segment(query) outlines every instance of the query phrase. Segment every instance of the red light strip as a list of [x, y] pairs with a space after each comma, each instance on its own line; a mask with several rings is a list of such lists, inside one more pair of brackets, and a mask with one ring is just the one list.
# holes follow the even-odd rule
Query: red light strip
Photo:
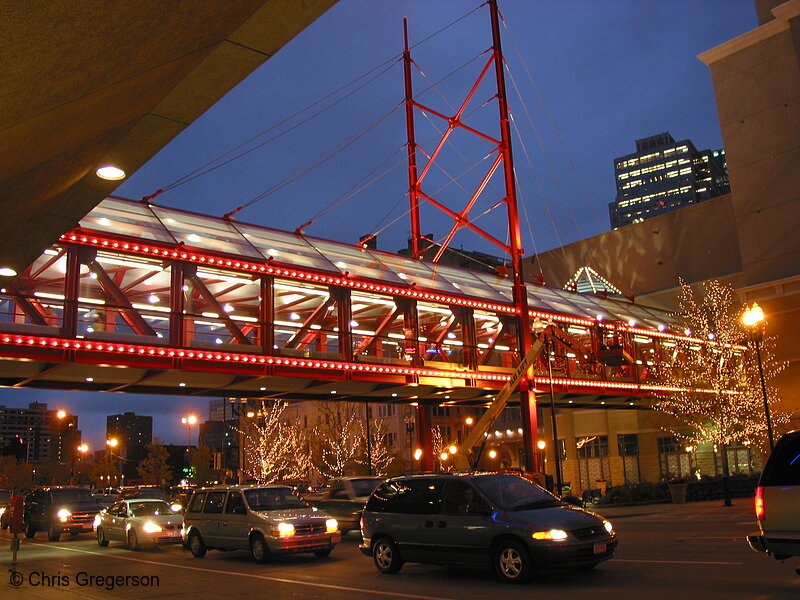
[[[56, 338], [4, 335], [0, 340], [5, 344], [29, 347], [37, 347], [122, 354], [130, 356], [198, 360], [222, 363], [230, 363], [349, 371], [355, 373], [369, 373], [457, 379], [471, 379], [500, 382], [506, 382], [511, 378], [511, 374], [464, 371], [452, 371], [411, 367], [401, 367], [317, 360], [275, 357], [238, 353], [177, 349], [173, 348], [99, 342], [74, 341]], [[635, 392], [673, 392], [690, 391], [689, 389], [650, 384], [557, 378], [552, 380], [553, 384], [576, 387], [623, 389]], [[536, 377], [533, 382], [547, 386], [551, 380], [546, 377]], [[721, 393], [716, 390], [693, 390], [705, 393]], [[735, 391], [720, 391], [726, 394], [741, 394]]]

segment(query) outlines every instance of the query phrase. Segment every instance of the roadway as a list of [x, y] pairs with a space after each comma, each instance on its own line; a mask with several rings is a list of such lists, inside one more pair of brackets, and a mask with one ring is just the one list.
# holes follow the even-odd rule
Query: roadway
[[[23, 541], [18, 569], [24, 580], [20, 587], [9, 584], [10, 553], [8, 532], [1, 534], [3, 575], [0, 581], [0, 599], [129, 599], [196, 598], [202, 600], [255, 597], [266, 594], [273, 598], [350, 600], [391, 598], [481, 600], [502, 595], [504, 599], [531, 598], [630, 598], [644, 596], [649, 600], [682, 598], [769, 599], [800, 598], [800, 577], [793, 572], [798, 560], [783, 564], [749, 550], [743, 537], [755, 529], [750, 503], [740, 499], [735, 507], [723, 508], [720, 502], [674, 507], [668, 505], [606, 510], [621, 537], [617, 556], [594, 570], [539, 576], [523, 587], [499, 583], [490, 571], [475, 571], [407, 563], [398, 575], [381, 575], [357, 549], [359, 536], [351, 532], [327, 560], [304, 555], [280, 558], [267, 565], [254, 564], [247, 553], [210, 551], [204, 559], [196, 559], [179, 546], [134, 552], [117, 543], [101, 549], [89, 534], [50, 543], [41, 532], [34, 541]], [[121, 576], [140, 577], [137, 587], [130, 578], [127, 585], [108, 590], [100, 580], [86, 586], [86, 576]], [[43, 585], [42, 573], [50, 577], [49, 585]]]

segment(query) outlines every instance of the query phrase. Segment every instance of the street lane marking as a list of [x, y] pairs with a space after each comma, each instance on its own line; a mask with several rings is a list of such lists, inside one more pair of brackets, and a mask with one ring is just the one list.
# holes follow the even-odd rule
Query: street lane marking
[[664, 564], [685, 564], [708, 565], [740, 565], [744, 563], [740, 562], [712, 561], [682, 561], [660, 560], [630, 559], [619, 559], [615, 558], [611, 561], [616, 562], [643, 563]]
[[449, 598], [416, 595], [412, 594], [326, 584], [246, 573], [238, 573], [217, 569], [205, 568], [176, 564], [172, 564], [116, 555], [111, 554], [58, 546], [30, 540], [26, 540], [26, 543], [32, 543], [41, 548], [57, 549], [133, 562], [158, 566], [164, 568], [175, 568], [206, 573], [215, 573], [281, 583], [303, 585], [312, 587], [342, 591], [357, 592], [366, 594], [422, 600], [453, 600]]

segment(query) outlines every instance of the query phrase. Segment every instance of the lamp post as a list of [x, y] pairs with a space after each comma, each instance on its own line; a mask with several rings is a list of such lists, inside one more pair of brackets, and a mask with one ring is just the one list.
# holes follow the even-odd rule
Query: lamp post
[[[118, 447], [120, 441], [116, 438], [111, 438], [106, 441], [107, 447], [108, 445], [110, 455], [115, 459], [114, 463], [115, 471], [119, 472], [120, 467], [118, 462], [119, 458], [114, 452], [114, 449]], [[111, 475], [108, 475], [108, 486], [110, 489], [110, 481]], [[115, 474], [115, 478], [118, 476]]]
[[763, 332], [764, 312], [756, 302], [750, 307], [745, 309], [740, 320], [747, 329], [750, 335], [750, 338], [755, 344], [764, 408], [770, 451], [774, 449], [774, 440], [768, 399], [765, 382], [762, 359], [760, 349], [760, 343], [762, 339]]
[[197, 417], [194, 415], [190, 415], [182, 418], [181, 422], [187, 426], [187, 450], [191, 448], [191, 428], [197, 421]]
[[77, 483], [80, 484], [81, 476], [83, 468], [83, 462], [85, 454], [89, 451], [89, 446], [85, 443], [81, 443], [76, 449], [79, 454], [79, 464], [77, 478]]

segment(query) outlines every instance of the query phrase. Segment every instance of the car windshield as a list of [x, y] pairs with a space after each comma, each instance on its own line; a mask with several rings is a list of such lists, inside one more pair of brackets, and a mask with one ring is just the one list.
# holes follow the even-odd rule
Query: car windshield
[[560, 501], [554, 496], [523, 478], [513, 475], [492, 475], [473, 478], [473, 483], [498, 507], [504, 510], [525, 510], [560, 505]]
[[176, 514], [170, 509], [170, 505], [162, 501], [145, 501], [141, 502], [129, 502], [130, 515], [137, 517], [149, 516], [170, 515]]
[[290, 488], [284, 488], [262, 488], [246, 490], [244, 493], [251, 510], [258, 511], [264, 511], [285, 509], [306, 508], [307, 506], [300, 497], [295, 494]]
[[96, 504], [89, 490], [83, 489], [57, 489], [52, 491], [53, 500], [56, 502], [66, 503], [89, 504]]
[[380, 478], [361, 478], [359, 479], [352, 479], [351, 482], [353, 489], [354, 495], [358, 497], [367, 496], [371, 495], [372, 493], [383, 480]]
[[167, 499], [166, 494], [159, 489], [138, 489], [134, 490], [129, 490], [124, 493], [122, 497], [129, 498], [143, 498], [165, 500]]

